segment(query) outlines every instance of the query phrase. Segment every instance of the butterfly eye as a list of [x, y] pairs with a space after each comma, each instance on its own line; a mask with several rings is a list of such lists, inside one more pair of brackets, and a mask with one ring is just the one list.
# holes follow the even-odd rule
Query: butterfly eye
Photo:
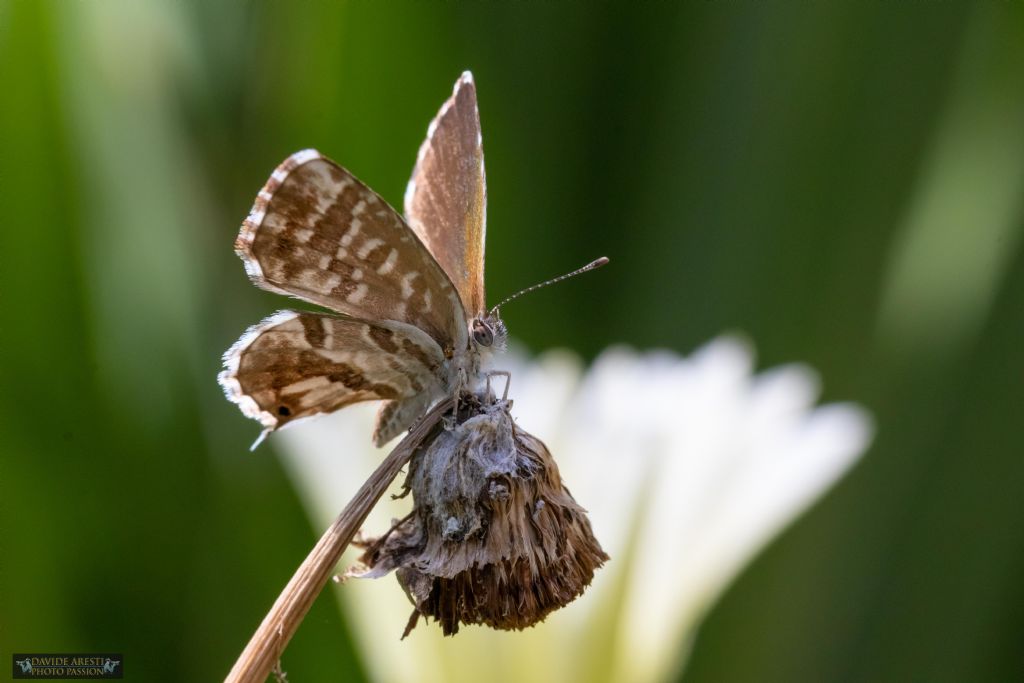
[[493, 344], [494, 338], [494, 333], [491, 327], [484, 321], [477, 319], [473, 321], [473, 328], [472, 333], [475, 341], [479, 346], [489, 347]]

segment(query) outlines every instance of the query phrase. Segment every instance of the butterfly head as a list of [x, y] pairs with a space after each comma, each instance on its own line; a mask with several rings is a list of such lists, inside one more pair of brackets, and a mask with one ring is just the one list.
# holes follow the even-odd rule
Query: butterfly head
[[474, 318], [470, 325], [470, 331], [473, 341], [477, 348], [485, 348], [500, 351], [505, 349], [508, 335], [506, 327], [496, 309], [482, 317]]

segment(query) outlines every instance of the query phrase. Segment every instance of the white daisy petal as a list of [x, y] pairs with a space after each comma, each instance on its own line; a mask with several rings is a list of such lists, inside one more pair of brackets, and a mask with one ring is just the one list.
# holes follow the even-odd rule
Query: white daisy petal
[[[752, 350], [742, 340], [719, 337], [687, 358], [665, 351], [641, 354], [621, 347], [607, 350], [584, 374], [578, 359], [568, 352], [549, 352], [532, 361], [515, 352], [497, 359], [496, 367], [512, 371], [510, 393], [517, 422], [547, 443], [577, 501], [589, 510], [595, 534], [612, 559], [581, 598], [526, 633], [509, 633], [466, 627], [454, 638], [442, 639], [437, 627], [421, 627], [402, 643], [398, 639], [412, 606], [393, 580], [349, 582], [340, 592], [372, 679], [384, 681], [471, 681], [485, 665], [499, 680], [662, 680], [680, 665], [681, 646], [690, 643], [700, 619], [746, 562], [848, 469], [869, 445], [873, 431], [869, 415], [853, 404], [814, 407], [821, 388], [815, 372], [795, 364], [754, 375]], [[286, 462], [318, 526], [325, 526], [341, 509], [384, 454], [369, 445], [373, 408], [358, 406], [277, 437], [288, 452]], [[368, 520], [368, 529], [379, 531], [408, 508], [409, 501], [383, 501]], [[503, 378], [496, 378], [495, 390], [503, 391]], [[593, 643], [601, 642], [602, 652], [594, 654]]]

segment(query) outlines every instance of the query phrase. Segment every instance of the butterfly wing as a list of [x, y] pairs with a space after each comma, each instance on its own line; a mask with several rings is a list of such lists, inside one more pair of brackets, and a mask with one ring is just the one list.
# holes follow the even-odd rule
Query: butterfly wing
[[464, 347], [466, 335], [465, 315], [455, 287], [427, 249], [395, 210], [348, 171], [312, 149], [293, 154], [276, 169], [260, 193], [236, 240], [235, 247], [254, 283], [264, 289], [293, 296], [365, 320], [392, 320], [407, 323], [424, 331], [443, 346]]
[[475, 87], [472, 75], [467, 70], [456, 83], [452, 95], [444, 104], [428, 128], [427, 137], [419, 151], [416, 164], [405, 194], [405, 213], [410, 225], [443, 268], [457, 289], [467, 313], [474, 316], [484, 313], [484, 250], [486, 219], [486, 189], [482, 141]]
[[[391, 321], [369, 321], [308, 312], [280, 311], [247, 331], [224, 356], [224, 370], [217, 377], [228, 398], [239, 405], [245, 415], [261, 422], [265, 428], [264, 435], [297, 420], [334, 411], [351, 404], [367, 400], [386, 399], [399, 405], [425, 405], [442, 391], [437, 372], [445, 359], [442, 350], [430, 336], [412, 325]], [[401, 425], [392, 425], [389, 438], [408, 426], [418, 413]]]

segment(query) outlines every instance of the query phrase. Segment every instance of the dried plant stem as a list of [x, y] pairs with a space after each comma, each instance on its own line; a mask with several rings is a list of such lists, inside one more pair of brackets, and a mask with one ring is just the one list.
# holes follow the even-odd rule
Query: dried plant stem
[[330, 577], [341, 557], [372, 508], [443, 415], [452, 409], [452, 400], [448, 399], [435, 406], [409, 433], [382, 462], [320, 539], [296, 571], [240, 655], [224, 683], [264, 683], [314, 601]]

